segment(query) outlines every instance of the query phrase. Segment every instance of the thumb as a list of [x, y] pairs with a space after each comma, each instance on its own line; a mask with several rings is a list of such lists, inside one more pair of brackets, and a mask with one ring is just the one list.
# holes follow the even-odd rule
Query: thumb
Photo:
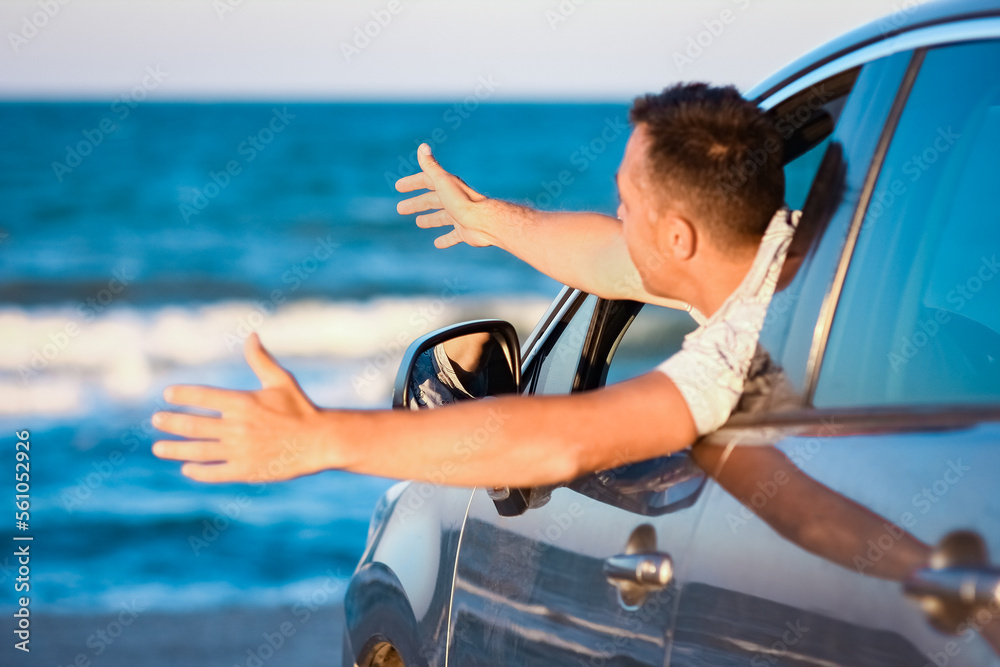
[[265, 349], [260, 341], [258, 334], [254, 332], [246, 340], [244, 350], [246, 359], [250, 367], [261, 382], [263, 388], [267, 389], [286, 384], [293, 379], [291, 375], [277, 363], [273, 356]]
[[426, 143], [422, 143], [418, 148], [417, 155], [419, 165], [424, 172], [433, 179], [443, 176], [451, 175], [447, 171], [443, 169], [432, 153], [431, 147]]

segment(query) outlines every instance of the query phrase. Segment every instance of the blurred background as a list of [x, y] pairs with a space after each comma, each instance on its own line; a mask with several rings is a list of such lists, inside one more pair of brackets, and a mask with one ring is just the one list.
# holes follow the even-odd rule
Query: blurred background
[[[484, 316], [510, 320], [524, 339], [560, 286], [497, 249], [433, 249], [434, 235], [396, 214], [395, 179], [416, 171], [415, 146], [428, 141], [443, 165], [486, 194], [547, 209], [615, 211], [614, 175], [628, 136], [627, 111], [631, 97], [684, 79], [736, 84], [743, 90], [828, 39], [885, 14], [903, 18], [913, 2], [862, 0], [805, 3], [788, 0], [386, 0], [382, 2], [289, 0], [6, 0], [0, 4], [0, 294], [0, 431], [4, 453], [3, 497], [14, 500], [14, 431], [31, 433], [30, 524], [21, 532], [9, 515], [0, 560], [3, 665], [291, 665], [333, 663], [339, 658], [340, 600], [363, 549], [370, 511], [393, 480], [331, 472], [280, 484], [205, 486], [181, 478], [178, 465], [152, 458], [150, 418], [166, 385], [181, 382], [250, 389], [258, 386], [242, 359], [242, 341], [255, 330], [320, 406], [387, 408], [400, 356], [414, 337], [447, 324]], [[13, 650], [11, 615], [21, 595], [31, 596], [31, 654]], [[30, 592], [18, 592], [14, 534], [31, 536]]]

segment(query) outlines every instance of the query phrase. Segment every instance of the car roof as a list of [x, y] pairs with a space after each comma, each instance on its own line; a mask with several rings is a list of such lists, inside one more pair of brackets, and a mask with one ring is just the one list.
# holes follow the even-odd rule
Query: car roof
[[758, 104], [787, 84], [827, 63], [855, 50], [905, 32], [933, 25], [991, 16], [1000, 16], [1000, 3], [996, 0], [945, 0], [916, 4], [920, 0], [906, 0], [896, 11], [842, 35], [801, 57], [747, 91], [745, 97]]

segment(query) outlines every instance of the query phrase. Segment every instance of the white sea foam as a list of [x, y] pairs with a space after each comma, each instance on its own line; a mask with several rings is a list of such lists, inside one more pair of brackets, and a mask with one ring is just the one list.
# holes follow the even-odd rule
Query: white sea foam
[[53, 613], [109, 613], [132, 608], [144, 611], [186, 612], [227, 607], [264, 608], [286, 605], [300, 611], [300, 617], [307, 612], [313, 613], [322, 607], [341, 604], [352, 573], [346, 568], [327, 568], [325, 574], [276, 586], [242, 587], [234, 583], [225, 581], [202, 581], [183, 584], [152, 582], [140, 584], [110, 586], [97, 591], [80, 592], [78, 584], [81, 576], [48, 576], [49, 581], [68, 594], [64, 597], [57, 592], [39, 603], [41, 611]]
[[539, 297], [441, 297], [388, 298], [362, 302], [299, 301], [276, 306], [268, 302], [231, 301], [191, 306], [164, 306], [156, 308], [112, 307], [94, 317], [70, 307], [0, 308], [0, 415], [37, 415], [66, 416], [89, 413], [103, 405], [147, 401], [160, 386], [176, 381], [220, 381], [243, 369], [242, 343], [251, 331], [258, 331], [269, 350], [281, 360], [304, 367], [306, 375], [322, 375], [302, 382], [319, 386], [320, 402], [370, 404], [383, 398], [405, 349], [417, 336], [451, 323], [480, 318], [506, 319], [514, 325], [524, 339], [550, 302]]

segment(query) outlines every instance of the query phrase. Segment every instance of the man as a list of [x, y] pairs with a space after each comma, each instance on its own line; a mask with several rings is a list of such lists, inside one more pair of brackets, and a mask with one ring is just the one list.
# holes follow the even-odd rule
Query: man
[[[702, 326], [685, 340], [684, 349], [647, 374], [597, 390], [566, 396], [503, 396], [490, 401], [466, 401], [434, 410], [408, 411], [325, 410], [317, 408], [252, 335], [246, 343], [246, 358], [263, 384], [262, 390], [249, 392], [176, 385], [164, 393], [170, 403], [216, 411], [216, 417], [167, 412], [154, 414], [154, 426], [188, 440], [156, 442], [152, 451], [162, 458], [185, 461], [181, 472], [193, 479], [209, 482], [279, 480], [335, 468], [403, 479], [432, 480], [448, 469], [448, 484], [525, 487], [570, 480], [581, 474], [667, 454], [686, 447], [725, 422], [737, 401], [797, 218], [782, 208], [784, 184], [778, 135], [761, 112], [733, 89], [681, 84], [636, 100], [630, 115], [634, 126], [617, 177], [620, 200], [618, 219], [593, 213], [545, 213], [484, 197], [441, 167], [424, 144], [418, 152], [422, 171], [397, 182], [400, 192], [428, 191], [399, 203], [400, 214], [418, 213], [418, 227], [453, 227], [434, 242], [440, 249], [462, 242], [475, 246], [498, 245], [563, 283], [606, 298], [629, 299], [689, 309]], [[489, 437], [476, 451], [459, 456], [455, 445], [476, 429], [489, 431]], [[766, 154], [762, 166], [747, 159]], [[733, 188], [734, 176], [746, 182]]]

